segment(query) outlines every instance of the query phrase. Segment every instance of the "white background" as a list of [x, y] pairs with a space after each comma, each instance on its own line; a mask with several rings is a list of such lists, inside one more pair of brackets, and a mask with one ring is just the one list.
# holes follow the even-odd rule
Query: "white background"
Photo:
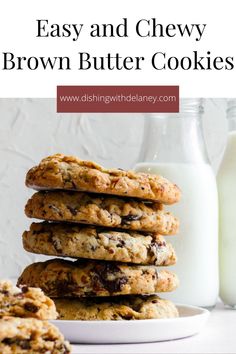
[[[200, 0], [196, 2], [185, 0], [156, 1], [122, 0], [115, 2], [109, 0], [91, 1], [52, 1], [44, 0], [38, 1], [15, 0], [11, 1], [2, 1], [0, 15], [0, 52], [12, 51], [16, 56], [73, 56], [73, 65], [76, 66], [76, 57], [78, 51], [88, 51], [92, 55], [96, 56], [119, 52], [122, 56], [147, 56], [147, 62], [142, 71], [79, 71], [75, 70], [67, 71], [0, 71], [0, 97], [56, 97], [56, 85], [64, 84], [84, 85], [112, 85], [157, 85], [167, 84], [180, 85], [180, 93], [182, 97], [235, 97], [236, 68], [232, 71], [163, 71], [156, 71], [147, 64], [152, 54], [160, 50], [179, 57], [189, 55], [194, 50], [198, 50], [200, 55], [206, 55], [207, 50], [211, 51], [214, 56], [236, 56], [235, 35], [235, 0], [213, 1]], [[197, 42], [192, 38], [188, 39], [174, 38], [138, 38], [134, 32], [135, 25], [138, 20], [144, 18], [149, 19], [153, 17], [157, 18], [158, 22], [165, 24], [176, 23], [207, 23], [207, 28], [201, 41]], [[36, 38], [36, 19], [47, 19], [52, 23], [84, 23], [84, 30], [79, 41], [75, 42], [67, 38]], [[110, 23], [119, 24], [123, 17], [128, 17], [130, 38], [91, 38], [88, 34], [89, 26], [93, 23]]]
[[[24, 230], [28, 228], [32, 220], [26, 218], [24, 214], [24, 206], [27, 200], [33, 192], [25, 187], [24, 182], [26, 171], [39, 162], [44, 157], [59, 152], [67, 154], [77, 155], [83, 159], [93, 160], [108, 167], [132, 168], [138, 160], [139, 152], [142, 142], [144, 116], [140, 114], [109, 114], [105, 115], [99, 114], [55, 114], [55, 99], [0, 99], [0, 115], [1, 119], [0, 132], [0, 208], [1, 212], [0, 225], [0, 277], [17, 277], [24, 266], [29, 264], [36, 259], [33, 255], [28, 254], [22, 249], [21, 236]], [[211, 163], [216, 172], [225, 145], [226, 133], [225, 99], [218, 100], [207, 100], [203, 119], [204, 133]], [[43, 259], [44, 255], [37, 258]]]

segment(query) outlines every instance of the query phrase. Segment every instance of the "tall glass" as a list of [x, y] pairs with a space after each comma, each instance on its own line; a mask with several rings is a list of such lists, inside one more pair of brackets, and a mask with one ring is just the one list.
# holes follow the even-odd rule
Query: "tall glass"
[[147, 117], [139, 163], [135, 166], [135, 170], [162, 175], [178, 185], [182, 191], [182, 198], [179, 204], [171, 206], [170, 211], [180, 218], [180, 234], [175, 237], [169, 237], [168, 241], [173, 242], [178, 258], [177, 265], [172, 268], [178, 275], [180, 279], [180, 286], [176, 291], [164, 296], [176, 302], [206, 307], [211, 307], [215, 305], [218, 294], [218, 200], [215, 176], [209, 163], [202, 131], [202, 116], [203, 108], [201, 99], [187, 99], [181, 101], [179, 114], [153, 114]]
[[229, 100], [227, 109], [228, 127], [228, 134], [226, 148], [218, 174], [217, 179], [219, 192], [220, 212], [220, 296], [225, 304], [236, 309], [236, 277], [235, 273], [236, 265], [236, 209], [235, 205], [236, 197], [236, 100]]

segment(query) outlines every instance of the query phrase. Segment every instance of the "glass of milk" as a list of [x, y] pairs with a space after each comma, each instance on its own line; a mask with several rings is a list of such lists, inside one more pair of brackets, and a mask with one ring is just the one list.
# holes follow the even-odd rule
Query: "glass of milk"
[[180, 233], [176, 236], [166, 236], [175, 248], [178, 258], [177, 265], [171, 268], [179, 275], [180, 285], [176, 291], [165, 296], [175, 302], [211, 308], [215, 305], [218, 294], [218, 200], [216, 180], [209, 162], [206, 151], [202, 128], [201, 115], [203, 111], [202, 100], [198, 99], [186, 99], [181, 101], [179, 114], [152, 114], [146, 117], [144, 132], [143, 144], [138, 164], [135, 166], [135, 170], [145, 172], [162, 175], [178, 185], [182, 191], [182, 198], [178, 204], [166, 208], [180, 218]]
[[227, 305], [236, 309], [236, 231], [236, 99], [228, 101], [227, 115], [229, 128], [226, 148], [218, 174], [217, 178], [219, 194], [220, 210], [220, 295], [223, 302]]

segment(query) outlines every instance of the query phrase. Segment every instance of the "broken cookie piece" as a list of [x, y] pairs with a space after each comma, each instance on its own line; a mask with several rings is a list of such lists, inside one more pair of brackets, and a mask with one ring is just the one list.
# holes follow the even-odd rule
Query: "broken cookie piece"
[[30, 318], [4, 317], [0, 319], [0, 353], [9, 354], [37, 354], [41, 353], [60, 354], [71, 354], [71, 348], [69, 342], [65, 341], [63, 336], [55, 326], [46, 321]]
[[42, 320], [55, 319], [57, 318], [57, 314], [55, 305], [53, 301], [43, 293], [42, 289], [25, 286], [23, 285], [19, 287], [14, 286], [10, 281], [2, 280], [0, 283], [0, 319], [4, 316], [23, 317], [28, 317], [40, 319]]

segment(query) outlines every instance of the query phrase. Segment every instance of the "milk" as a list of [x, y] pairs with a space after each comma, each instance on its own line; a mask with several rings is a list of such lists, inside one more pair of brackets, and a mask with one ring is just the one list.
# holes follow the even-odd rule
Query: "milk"
[[220, 210], [220, 295], [224, 303], [232, 306], [236, 306], [236, 132], [234, 131], [229, 133], [226, 150], [219, 171], [217, 178], [219, 192]]
[[[166, 236], [166, 240], [172, 243], [176, 251], [178, 259], [177, 265], [167, 268], [176, 272], [180, 280], [180, 285], [178, 289], [172, 293], [166, 294], [160, 294], [164, 297], [173, 300], [174, 302], [194, 305], [206, 307], [211, 307], [215, 305], [218, 294], [218, 200], [216, 182], [214, 175], [210, 166], [206, 163], [195, 164], [191, 163], [143, 163], [136, 165], [135, 170], [149, 173], [162, 175], [179, 186], [182, 192], [182, 197], [180, 203], [165, 207], [179, 217], [180, 221], [180, 233], [176, 236]], [[235, 267], [236, 265], [236, 251], [235, 253]], [[235, 216], [235, 227], [236, 225], [236, 214]]]

